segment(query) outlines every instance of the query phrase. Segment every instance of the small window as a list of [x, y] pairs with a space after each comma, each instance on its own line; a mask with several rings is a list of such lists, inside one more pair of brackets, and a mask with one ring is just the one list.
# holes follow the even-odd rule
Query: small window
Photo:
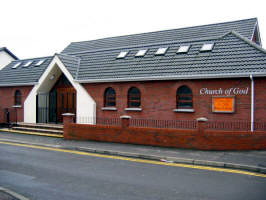
[[116, 94], [114, 89], [110, 87], [106, 89], [104, 95], [104, 107], [115, 107], [116, 105]]
[[142, 49], [144, 50], [139, 50], [135, 56], [136, 57], [141, 57], [145, 56], [146, 52], [149, 50], [147, 49]]
[[128, 92], [128, 107], [131, 108], [137, 108], [141, 106], [141, 94], [139, 89], [135, 87], [133, 87], [129, 89]]
[[27, 67], [31, 65], [33, 61], [29, 61], [27, 62], [22, 66]]
[[41, 60], [39, 60], [35, 65], [35, 66], [39, 66], [44, 63], [45, 59]]
[[207, 44], [203, 44], [202, 49], [201, 47], [200, 51], [211, 51], [213, 49], [214, 43], [205, 43]]
[[14, 104], [17, 105], [21, 105], [22, 100], [21, 102], [21, 100], [22, 96], [20, 90], [16, 90], [15, 93], [14, 100]]
[[122, 51], [122, 53], [121, 51], [117, 57], [118, 58], [125, 58], [128, 53], [128, 51]]
[[16, 62], [12, 68], [15, 69], [22, 63], [20, 62], [17, 63]]
[[156, 51], [155, 55], [164, 55], [166, 52], [168, 48], [169, 47], [163, 47], [165, 48], [160, 48]]
[[182, 86], [177, 89], [176, 98], [176, 105], [177, 109], [192, 109], [193, 107], [193, 101], [192, 90], [188, 87], [186, 86]]
[[187, 53], [190, 47], [190, 45], [183, 45], [185, 46], [180, 46], [177, 52], [178, 53]]

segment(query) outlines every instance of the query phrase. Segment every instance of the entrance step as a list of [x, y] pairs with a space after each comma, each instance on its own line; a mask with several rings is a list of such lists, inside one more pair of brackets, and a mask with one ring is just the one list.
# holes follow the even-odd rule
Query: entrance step
[[12, 127], [12, 130], [15, 131], [20, 131], [35, 132], [51, 134], [56, 134], [63, 135], [63, 125], [53, 124], [43, 124], [35, 123], [37, 124], [31, 123], [25, 123], [19, 122], [21, 123], [17, 123], [17, 125]]
[[37, 128], [25, 127], [19, 126], [15, 126], [17, 127], [12, 127], [12, 130], [26, 131], [33, 132], [47, 133], [56, 134], [61, 134], [61, 135], [63, 134], [63, 130], [55, 130], [51, 129]]
[[35, 123], [30, 123], [18, 122], [16, 126], [17, 127], [26, 127], [30, 128], [43, 129], [60, 130], [63, 130], [63, 125], [59, 124], [51, 124]]

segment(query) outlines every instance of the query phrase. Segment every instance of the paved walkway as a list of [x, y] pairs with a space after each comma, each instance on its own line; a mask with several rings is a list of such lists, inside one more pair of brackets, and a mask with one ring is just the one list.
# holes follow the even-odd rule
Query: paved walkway
[[32, 135], [14, 133], [4, 132], [0, 132], [0, 141], [10, 141], [31, 144], [50, 146], [59, 148], [72, 149], [83, 151], [125, 156], [132, 157], [159, 160], [166, 162], [172, 162], [194, 164], [213, 166], [247, 170], [260, 172], [262, 173], [266, 173], [266, 151], [206, 151], [182, 149], [158, 147], [139, 145], [111, 143], [88, 141], [81, 141], [65, 140], [60, 138]]

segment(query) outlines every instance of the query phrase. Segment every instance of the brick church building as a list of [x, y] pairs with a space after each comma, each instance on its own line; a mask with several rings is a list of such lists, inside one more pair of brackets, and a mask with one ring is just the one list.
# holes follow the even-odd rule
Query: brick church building
[[266, 51], [261, 47], [261, 43], [258, 22], [256, 18], [244, 20], [169, 30], [100, 39], [96, 40], [70, 43], [61, 53], [46, 57], [15, 60], [10, 63], [0, 70], [0, 122], [5, 122], [6, 118], [5, 114], [7, 110], [16, 109], [17, 121], [33, 123], [62, 123], [62, 113], [75, 113], [77, 123], [96, 123], [95, 118], [115, 118], [126, 114], [133, 118], [150, 119], [169, 119], [192, 120], [202, 116], [212, 120], [239, 121], [243, 120], [252, 122], [265, 121], [266, 111]]

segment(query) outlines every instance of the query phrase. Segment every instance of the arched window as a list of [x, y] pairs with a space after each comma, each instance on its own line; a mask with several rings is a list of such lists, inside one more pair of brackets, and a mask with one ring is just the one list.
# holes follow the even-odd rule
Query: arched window
[[128, 92], [128, 106], [129, 108], [134, 107], [140, 107], [141, 105], [141, 94], [139, 89], [135, 87], [133, 87], [129, 89]]
[[116, 94], [114, 89], [110, 87], [106, 89], [104, 95], [104, 107], [115, 107], [116, 105]]
[[14, 100], [14, 104], [17, 105], [21, 105], [21, 100], [22, 96], [20, 90], [16, 90], [15, 93]]
[[177, 89], [176, 98], [176, 105], [177, 109], [192, 109], [193, 107], [193, 98], [192, 91], [189, 87], [185, 86], [182, 86]]

